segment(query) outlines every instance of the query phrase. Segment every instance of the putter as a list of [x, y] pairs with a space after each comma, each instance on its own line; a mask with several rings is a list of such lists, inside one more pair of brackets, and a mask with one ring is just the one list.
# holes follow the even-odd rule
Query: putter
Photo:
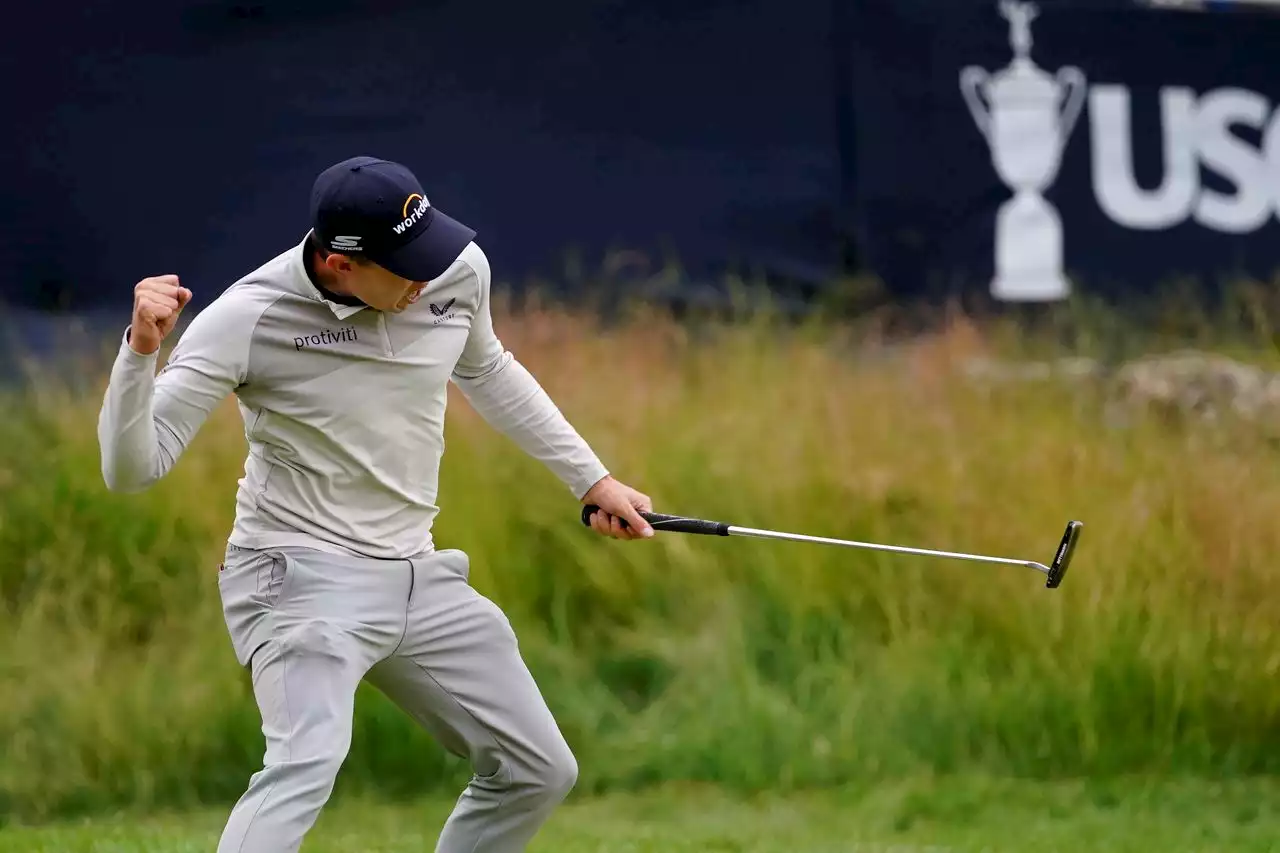
[[[735, 526], [724, 522], [655, 513], [639, 512], [641, 516], [657, 531], [704, 535], [749, 537], [832, 545], [898, 553], [938, 557], [1019, 566], [1036, 570], [1047, 576], [1046, 588], [1056, 588], [1060, 586], [1073, 556], [1083, 523], [1079, 521], [1070, 521], [1067, 525], [1054, 557], [1049, 566], [1036, 561], [862, 542]], [[590, 518], [600, 507], [588, 504], [582, 511], [581, 518], [584, 525], [590, 526]]]

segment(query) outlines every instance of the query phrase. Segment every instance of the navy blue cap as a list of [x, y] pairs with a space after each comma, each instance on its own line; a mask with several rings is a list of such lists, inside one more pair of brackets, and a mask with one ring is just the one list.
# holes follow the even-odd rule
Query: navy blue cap
[[313, 186], [311, 198], [311, 227], [318, 240], [330, 251], [365, 258], [406, 279], [426, 282], [438, 277], [450, 267], [475, 236], [476, 232], [431, 206], [418, 180], [406, 166], [379, 158], [359, 156], [334, 164], [320, 173]]

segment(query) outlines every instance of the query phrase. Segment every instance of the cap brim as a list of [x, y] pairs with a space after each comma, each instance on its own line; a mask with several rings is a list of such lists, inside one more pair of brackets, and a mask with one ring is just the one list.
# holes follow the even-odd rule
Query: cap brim
[[476, 235], [475, 231], [432, 207], [427, 214], [427, 221], [418, 233], [410, 241], [387, 255], [371, 259], [394, 274], [413, 281], [429, 281], [439, 277], [454, 263]]

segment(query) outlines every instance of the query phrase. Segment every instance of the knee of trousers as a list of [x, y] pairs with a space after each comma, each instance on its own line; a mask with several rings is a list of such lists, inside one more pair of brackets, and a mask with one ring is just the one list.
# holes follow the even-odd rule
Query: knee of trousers
[[529, 796], [542, 801], [551, 802], [562, 800], [569, 793], [577, 782], [579, 770], [577, 760], [566, 743], [560, 741], [551, 748], [546, 749], [537, 761], [532, 763], [528, 769], [529, 783], [526, 787]]
[[291, 760], [287, 759], [268, 763], [265, 772], [293, 793], [304, 795], [312, 794], [326, 796], [333, 786], [346, 756], [340, 753], [331, 753]]

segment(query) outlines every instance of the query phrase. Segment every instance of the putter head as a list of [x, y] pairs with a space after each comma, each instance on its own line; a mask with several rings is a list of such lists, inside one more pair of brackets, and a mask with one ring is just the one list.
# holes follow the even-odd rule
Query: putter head
[[1054, 558], [1050, 566], [1046, 583], [1046, 588], [1055, 588], [1059, 587], [1066, 573], [1083, 525], [1081, 521], [1070, 521], [1067, 526]]

